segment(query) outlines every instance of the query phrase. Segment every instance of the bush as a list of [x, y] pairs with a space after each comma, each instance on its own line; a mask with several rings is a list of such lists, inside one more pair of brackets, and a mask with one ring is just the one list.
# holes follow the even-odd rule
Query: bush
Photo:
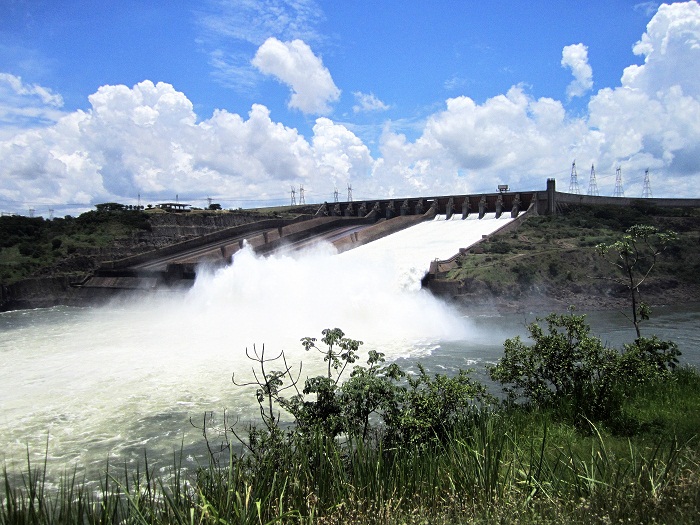
[[[534, 344], [526, 345], [519, 336], [505, 341], [503, 358], [494, 366], [488, 368], [489, 377], [502, 384], [510, 402], [521, 400], [538, 407], [558, 408], [563, 416], [578, 424], [583, 424], [586, 419], [613, 422], [620, 417], [622, 403], [641, 386], [651, 381], [670, 377], [670, 371], [676, 366], [680, 352], [675, 343], [652, 338], [640, 338], [630, 345], [625, 345], [621, 352], [605, 347], [599, 338], [592, 336], [584, 315], [579, 316], [571, 312], [564, 315], [551, 314], [528, 325], [528, 331]], [[546, 329], [539, 325], [543, 321], [547, 323]]]
[[[265, 350], [246, 353], [256, 364], [255, 381], [248, 383], [233, 382], [238, 386], [255, 386], [264, 429], [250, 429], [247, 448], [252, 449], [263, 442], [268, 446], [273, 436], [282, 436], [279, 407], [289, 413], [295, 419], [288, 432], [297, 436], [312, 436], [320, 433], [329, 438], [334, 438], [342, 434], [352, 438], [365, 439], [370, 436], [383, 440], [388, 447], [406, 444], [421, 444], [448, 439], [454, 427], [468, 408], [476, 403], [490, 400], [483, 385], [471, 379], [468, 372], [461, 370], [455, 378], [438, 374], [432, 377], [418, 364], [419, 374], [416, 378], [409, 377], [395, 364], [386, 365], [383, 353], [373, 351], [368, 352], [367, 366], [355, 365], [347, 380], [341, 381], [348, 366], [356, 362], [361, 341], [346, 338], [341, 329], [324, 329], [322, 340], [326, 348], [318, 347], [315, 338], [303, 338], [302, 343], [307, 351], [316, 350], [322, 355], [328, 369], [324, 375], [307, 378], [302, 385], [299, 376], [294, 376], [283, 352], [274, 358], [266, 358]], [[281, 370], [266, 371], [272, 363], [283, 366]], [[290, 398], [283, 395], [286, 391], [294, 393]]]

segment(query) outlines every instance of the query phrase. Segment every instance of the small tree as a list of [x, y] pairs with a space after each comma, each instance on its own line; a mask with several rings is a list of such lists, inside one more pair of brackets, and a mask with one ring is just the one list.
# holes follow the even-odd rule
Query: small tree
[[654, 226], [642, 225], [635, 225], [627, 229], [621, 240], [611, 243], [601, 243], [596, 246], [596, 251], [618, 270], [620, 276], [609, 278], [613, 281], [623, 286], [628, 290], [630, 297], [632, 314], [630, 319], [635, 327], [637, 338], [641, 337], [640, 326], [641, 320], [648, 320], [651, 312], [649, 306], [642, 301], [640, 287], [650, 274], [656, 264], [658, 256], [677, 238], [677, 234], [671, 231], [663, 232]]

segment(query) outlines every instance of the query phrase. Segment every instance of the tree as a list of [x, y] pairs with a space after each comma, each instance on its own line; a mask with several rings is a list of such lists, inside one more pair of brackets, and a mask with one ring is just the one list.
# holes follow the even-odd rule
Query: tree
[[596, 251], [618, 270], [619, 275], [610, 279], [626, 288], [630, 294], [631, 308], [632, 314], [630, 319], [635, 328], [638, 340], [641, 336], [640, 327], [641, 321], [648, 320], [651, 312], [649, 306], [641, 300], [640, 286], [644, 283], [656, 264], [658, 257], [665, 251], [669, 244], [677, 239], [677, 233], [670, 231], [664, 232], [653, 226], [645, 225], [635, 225], [626, 230], [622, 238], [612, 243], [601, 243], [596, 246]]

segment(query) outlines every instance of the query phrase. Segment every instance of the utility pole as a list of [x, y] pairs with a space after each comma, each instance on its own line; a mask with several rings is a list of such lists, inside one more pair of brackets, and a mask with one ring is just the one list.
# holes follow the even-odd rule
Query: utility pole
[[594, 166], [592, 163], [591, 169], [591, 173], [589, 181], [588, 194], [589, 195], [595, 196], [599, 196], [599, 191], [597, 185], [596, 177], [595, 172]]
[[579, 187], [577, 179], [577, 174], [575, 160], [572, 164], [570, 183], [569, 189], [569, 193], [578, 194], [580, 193]]
[[624, 191], [622, 183], [621, 167], [618, 167], [616, 171], [616, 181], [614, 190], [613, 197], [624, 197]]
[[642, 195], [642, 198], [651, 198], [653, 197], [650, 185], [649, 171], [648, 167], [645, 172], [644, 183]]

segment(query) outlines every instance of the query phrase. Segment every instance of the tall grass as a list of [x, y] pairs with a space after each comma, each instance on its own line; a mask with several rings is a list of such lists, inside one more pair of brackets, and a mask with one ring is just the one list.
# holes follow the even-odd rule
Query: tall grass
[[[683, 410], [700, 397], [697, 373], [682, 372], [679, 380], [665, 390], [661, 385], [646, 391], [646, 405], [640, 396], [626, 407], [628, 414], [646, 418], [650, 405], [663, 409], [663, 420], [632, 437], [617, 436], [591, 422], [587, 433], [559, 421], [555, 411], [516, 409], [475, 409], [463, 415], [447, 440], [387, 450], [378, 439], [356, 440], [329, 439], [321, 434], [290, 434], [258, 455], [230, 453], [224, 465], [214, 461], [193, 473], [183, 468], [180, 457], [175, 457], [170, 471], [156, 476], [146, 457], [139, 467], [107, 468], [98, 482], [82, 479], [77, 470], [64, 474], [54, 485], [47, 480], [46, 464], [28, 464], [22, 473], [3, 471], [3, 489], [0, 493], [0, 524], [93, 523], [179, 524], [354, 523], [380, 524], [409, 523], [700, 523], [700, 449], [688, 426], [677, 426], [689, 416]], [[677, 439], [674, 427], [684, 431]]]

